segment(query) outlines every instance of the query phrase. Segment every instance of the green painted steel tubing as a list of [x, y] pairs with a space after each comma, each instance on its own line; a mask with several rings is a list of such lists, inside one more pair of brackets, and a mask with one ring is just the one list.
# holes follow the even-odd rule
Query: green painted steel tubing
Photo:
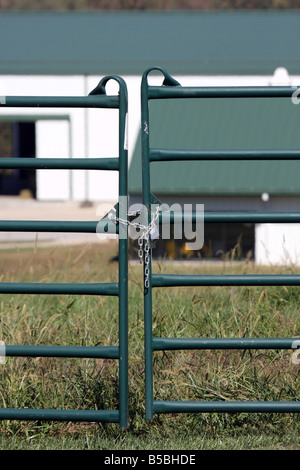
[[2, 220], [0, 223], [0, 232], [12, 231], [15, 232], [49, 232], [72, 233], [118, 233], [119, 227], [115, 225], [113, 221], [104, 221], [100, 220], [99, 222], [95, 221], [36, 221]]
[[[128, 231], [127, 226], [120, 225], [119, 228], [119, 421], [121, 430], [128, 428]], [[128, 211], [128, 164], [127, 135], [127, 128], [128, 98], [126, 82], [120, 77], [115, 75], [111, 75], [103, 78], [91, 93], [92, 96], [106, 93], [105, 88], [108, 81], [112, 79], [118, 82], [119, 86], [119, 217], [127, 219]]]
[[[119, 225], [107, 220], [93, 221], [40, 221], [30, 220], [26, 221], [20, 220], [0, 220], [0, 231], [29, 232], [45, 232], [78, 233], [118, 233], [119, 229]], [[244, 212], [214, 212], [212, 213], [204, 213], [204, 222], [223, 222], [234, 223], [238, 222], [243, 223], [291, 223], [300, 222], [300, 212], [287, 213], [269, 212]], [[197, 213], [190, 213], [178, 214], [171, 212], [170, 214], [164, 215], [160, 214], [160, 223], [178, 223], [191, 220], [195, 222], [197, 220]], [[203, 220], [203, 216], [199, 214], [198, 219]]]
[[119, 359], [119, 348], [116, 346], [93, 346], [89, 347], [83, 346], [48, 346], [26, 345], [5, 345], [5, 355], [12, 357], [19, 357], [23, 356], [28, 357], [52, 357], [87, 358], [98, 358]]
[[219, 223], [223, 222], [230, 223], [300, 223], [300, 212], [251, 212], [253, 211], [245, 212], [206, 212], [202, 213], [190, 212], [177, 213], [172, 211], [169, 213], [159, 213], [159, 223], [182, 223], [185, 221], [190, 221], [194, 222], [197, 220], [202, 220], [207, 223]]
[[119, 290], [118, 283], [42, 283], [26, 283], [10, 282], [12, 283], [0, 282], [0, 293], [5, 294], [55, 294], [78, 295], [96, 295], [119, 296]]
[[86, 169], [95, 170], [118, 170], [119, 166], [119, 158], [0, 158], [0, 168], [15, 169], [73, 169], [88, 170]]
[[221, 222], [232, 223], [236, 222], [243, 223], [294, 223], [300, 222], [300, 212], [212, 212], [210, 213], [204, 212], [204, 222]]
[[[80, 284], [64, 283], [0, 283], [0, 293], [35, 294], [110, 295], [119, 297], [119, 345], [106, 347], [14, 346], [8, 345], [5, 352], [9, 356], [31, 356], [112, 358], [119, 360], [119, 410], [86, 410], [39, 410], [17, 409], [0, 409], [0, 419], [50, 420], [67, 421], [97, 421], [118, 422], [121, 429], [128, 428], [128, 246], [127, 227], [118, 227], [106, 218], [96, 222], [72, 221], [0, 221], [0, 231], [39, 231], [105, 233], [119, 233], [119, 283], [84, 283]], [[127, 127], [128, 99], [126, 82], [121, 78], [115, 75], [111, 75], [102, 78], [96, 88], [86, 97], [26, 97], [14, 96], [2, 97], [1, 107], [14, 107], [113, 108], [119, 108], [119, 158], [83, 159], [35, 159], [31, 158], [23, 159], [0, 159], [0, 168], [21, 169], [31, 168], [38, 169], [70, 169], [117, 170], [119, 174], [119, 216], [127, 218], [128, 210], [128, 174]], [[119, 85], [119, 96], [107, 96], [105, 87], [109, 80], [116, 80]]]
[[207, 413], [214, 412], [239, 413], [249, 412], [266, 413], [293, 413], [300, 412], [300, 402], [294, 401], [287, 402], [273, 401], [266, 402], [262, 401], [224, 401], [190, 402], [184, 401], [180, 402], [164, 401], [153, 401], [153, 411], [156, 413], [178, 413], [201, 412]]
[[0, 408], [0, 419], [22, 420], [57, 421], [72, 421], [77, 422], [81, 421], [94, 422], [110, 422], [119, 423], [119, 410], [82, 410], [48, 409], [27, 409]]
[[273, 286], [277, 285], [284, 286], [293, 286], [300, 285], [300, 275], [242, 275], [187, 275], [153, 274], [152, 277], [152, 287], [195, 286]]
[[[289, 276], [273, 275], [242, 275], [209, 276], [199, 275], [173, 275], [151, 274], [151, 257], [150, 255], [149, 270], [149, 287], [144, 289], [144, 321], [145, 343], [145, 398], [146, 420], [152, 419], [154, 413], [199, 412], [300, 412], [300, 402], [181, 402], [159, 401], [153, 400], [153, 351], [168, 349], [217, 349], [221, 347], [231, 349], [248, 349], [271, 348], [290, 349], [293, 339], [289, 338], [222, 338], [218, 339], [210, 338], [152, 338], [152, 287], [218, 285], [216, 286], [231, 285], [249, 286], [276, 285], [300, 285], [300, 275]], [[143, 74], [141, 86], [141, 123], [143, 204], [149, 208], [151, 204], [150, 163], [156, 161], [189, 160], [300, 160], [300, 150], [227, 150], [213, 151], [190, 150], [150, 149], [149, 100], [154, 99], [199, 98], [291, 98], [297, 87], [183, 87], [175, 80], [162, 67], [153, 67], [147, 69]], [[250, 222], [254, 223], [287, 222], [300, 222], [300, 213], [240, 213], [234, 213], [174, 214], [160, 214], [160, 222], [165, 223], [170, 221], [182, 223], [186, 220], [204, 220], [204, 222]], [[159, 70], [164, 76], [163, 86], [149, 86], [147, 81], [148, 75], [153, 70]]]
[[224, 160], [228, 161], [233, 160], [290, 160], [300, 160], [300, 150], [292, 150], [288, 149], [276, 150], [204, 150], [174, 149], [167, 149], [153, 148], [149, 150], [149, 157], [150, 161], [176, 161], [180, 160], [184, 161], [191, 160]]
[[173, 350], [180, 350], [201, 349], [205, 350], [212, 349], [293, 349], [292, 344], [298, 340], [300, 345], [300, 338], [224, 338], [162, 338], [154, 337], [152, 343], [154, 351]]
[[277, 87], [273, 86], [267, 87], [193, 87], [171, 86], [148, 86], [148, 99], [160, 99], [183, 98], [291, 98], [294, 92], [297, 92], [297, 87]]
[[[119, 420], [121, 429], [127, 429], [129, 416], [128, 403], [128, 227], [121, 225], [119, 228], [119, 351], [120, 355], [119, 364]], [[119, 213], [119, 217], [127, 219], [128, 213], [128, 158], [127, 141], [128, 137], [127, 132], [128, 100], [127, 87], [125, 81], [119, 77], [117, 79], [120, 88], [119, 99], [120, 106], [119, 113]]]
[[[150, 276], [149, 277], [149, 288], [144, 288], [144, 326], [145, 372], [145, 417], [148, 420], [153, 418], [153, 369], [152, 346], [152, 294], [151, 283], [152, 261], [150, 254], [148, 267]], [[151, 208], [150, 187], [150, 175], [149, 152], [149, 118], [148, 95], [149, 88], [147, 82], [147, 75], [153, 69], [149, 69], [143, 73], [141, 88], [141, 123], [142, 129], [141, 133], [142, 151], [142, 189], [143, 203], [144, 207]], [[150, 222], [150, 214], [148, 214], [148, 225]], [[143, 267], [145, 268], [145, 253]]]
[[97, 95], [78, 97], [42, 96], [7, 96], [3, 97], [5, 102], [0, 103], [0, 108], [9, 107], [22, 107], [61, 108], [59, 107], [68, 108], [119, 108], [119, 100], [118, 96]]

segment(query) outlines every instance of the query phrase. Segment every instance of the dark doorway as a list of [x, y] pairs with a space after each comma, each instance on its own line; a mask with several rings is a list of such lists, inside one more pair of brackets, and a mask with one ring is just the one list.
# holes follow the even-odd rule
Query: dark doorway
[[255, 224], [237, 223], [206, 223], [204, 227], [204, 244], [201, 250], [197, 251], [190, 251], [186, 250], [186, 240], [175, 240], [172, 235], [170, 240], [160, 240], [156, 242], [153, 251], [153, 258], [180, 259], [218, 259], [222, 260], [231, 259], [237, 260], [246, 259], [253, 259], [254, 254]]
[[[13, 158], [36, 158], [36, 137], [35, 122], [4, 122], [0, 122], [0, 157]], [[36, 196], [36, 170], [0, 170], [0, 195], [24, 195], [35, 198]]]

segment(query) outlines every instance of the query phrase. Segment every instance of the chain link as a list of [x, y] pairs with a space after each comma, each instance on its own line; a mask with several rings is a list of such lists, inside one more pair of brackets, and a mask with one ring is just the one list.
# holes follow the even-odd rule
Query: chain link
[[150, 244], [151, 232], [155, 230], [156, 226], [155, 225], [159, 215], [160, 206], [157, 204], [155, 213], [151, 221], [148, 226], [143, 225], [135, 222], [131, 222], [128, 220], [117, 217], [112, 214], [111, 219], [116, 221], [126, 226], [131, 226], [136, 229], [140, 229], [142, 232], [138, 239], [139, 250], [138, 251], [138, 255], [141, 265], [144, 257], [144, 282], [145, 288], [149, 288], [150, 283], [149, 282], [150, 270], [149, 266], [150, 260]]

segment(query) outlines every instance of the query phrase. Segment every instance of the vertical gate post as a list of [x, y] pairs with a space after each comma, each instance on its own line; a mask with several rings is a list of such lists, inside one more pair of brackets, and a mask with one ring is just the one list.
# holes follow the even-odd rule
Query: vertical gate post
[[[151, 219], [151, 202], [150, 179], [150, 165], [149, 154], [150, 130], [148, 100], [149, 100], [148, 89], [148, 75], [151, 71], [156, 70], [160, 72], [164, 75], [164, 83], [168, 85], [175, 86], [179, 85], [166, 71], [159, 67], [153, 67], [146, 70], [142, 76], [141, 91], [141, 131], [142, 153], [142, 182], [143, 204], [148, 210], [148, 219], [147, 223], [149, 224]], [[144, 339], [145, 347], [145, 397], [146, 419], [153, 419], [153, 367], [152, 330], [152, 263], [150, 254], [148, 263], [149, 275], [149, 286], [146, 288], [144, 282], [144, 313], [145, 335]]]
[[[119, 225], [119, 320], [119, 324], [120, 338], [119, 342], [120, 354], [119, 360], [120, 374], [120, 427], [125, 430], [128, 425], [128, 230], [127, 226]], [[125, 81], [119, 77], [118, 80], [120, 88], [119, 135], [119, 155], [120, 159], [119, 176], [119, 213], [121, 218], [127, 219], [128, 209], [128, 128], [128, 104], [127, 89]]]
[[[144, 299], [144, 317], [145, 331], [144, 342], [145, 346], [144, 350], [145, 356], [145, 401], [146, 419], [151, 420], [153, 417], [153, 374], [152, 351], [152, 283], [151, 279], [152, 267], [151, 256], [149, 256], [149, 262], [148, 266], [149, 272], [149, 284], [148, 288], [145, 287], [145, 283], [143, 281]], [[141, 126], [142, 158], [142, 180], [143, 204], [148, 210], [148, 218], [147, 222], [149, 225], [151, 216], [150, 203], [150, 175], [149, 152], [149, 121], [148, 98], [148, 86], [147, 81], [148, 71], [145, 71], [142, 78], [141, 91], [142, 95], [141, 106], [142, 123]], [[143, 273], [145, 268], [145, 254], [144, 257], [144, 266]]]

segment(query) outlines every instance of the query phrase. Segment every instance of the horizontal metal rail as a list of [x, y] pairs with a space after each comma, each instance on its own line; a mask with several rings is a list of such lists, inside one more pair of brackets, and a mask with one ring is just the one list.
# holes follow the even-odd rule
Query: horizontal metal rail
[[0, 282], [0, 294], [46, 294], [79, 295], [94, 295], [119, 296], [119, 287], [118, 283], [37, 283], [31, 282]]
[[119, 96], [99, 95], [89, 95], [80, 97], [74, 96], [67, 97], [63, 96], [46, 96], [48, 97], [40, 96], [4, 96], [0, 102], [0, 108], [9, 107], [26, 107], [59, 108], [61, 107], [66, 108], [119, 108]]
[[[232, 223], [300, 223], [300, 212], [288, 212], [284, 213], [278, 212], [216, 212], [200, 214], [187, 212], [183, 213], [177, 213], [171, 212], [169, 213], [160, 213], [159, 220], [161, 224], [170, 223], [182, 223], [185, 221], [190, 221], [195, 222], [199, 220], [209, 223], [225, 222]], [[109, 220], [91, 221], [58, 221], [22, 220], [0, 220], [0, 232], [12, 231], [17, 232], [49, 232], [72, 233], [118, 233], [119, 229], [119, 225]]]
[[183, 401], [179, 402], [175, 401], [160, 401], [154, 400], [153, 405], [153, 412], [158, 413], [178, 413], [201, 412], [206, 413], [210, 412], [241, 413], [247, 412], [248, 413], [291, 413], [300, 412], [300, 402], [294, 401], [288, 401], [284, 402], [280, 401], [215, 401], [194, 401], [196, 402]]
[[160, 274], [152, 274], [152, 287], [162, 287], [185, 286], [276, 286], [295, 286], [300, 285], [300, 275], [295, 274], [291, 275], [276, 275], [278, 274], [270, 275], [265, 274], [259, 275], [194, 275]]
[[166, 223], [183, 223], [184, 221], [195, 222], [200, 220], [209, 223], [220, 223], [224, 222], [233, 223], [300, 223], [300, 212], [255, 212], [251, 211], [247, 212], [230, 211], [222, 212], [206, 212], [202, 213], [192, 212], [175, 212], [172, 211], [168, 212], [160, 212], [158, 221], [163, 224]]
[[58, 169], [99, 170], [119, 170], [119, 158], [0, 158], [0, 168], [15, 169]]
[[174, 350], [182, 350], [199, 349], [203, 350], [216, 349], [285, 349], [293, 349], [292, 345], [296, 341], [300, 341], [300, 337], [290, 338], [167, 338], [153, 337], [152, 344], [153, 351]]
[[262, 150], [209, 150], [187, 149], [175, 149], [149, 148], [149, 158], [150, 162], [159, 161], [176, 161], [199, 160], [206, 160], [210, 161], [221, 160], [229, 161], [232, 160], [236, 161], [243, 160], [300, 160], [300, 150], [296, 149], [268, 150], [270, 149]]
[[76, 410], [54, 409], [31, 409], [27, 408], [23, 409], [0, 408], [0, 420], [4, 419], [23, 420], [34, 420], [45, 421], [49, 420], [58, 421], [72, 421], [76, 422], [80, 421], [95, 422], [112, 422], [119, 423], [119, 410]]
[[147, 94], [148, 100], [152, 99], [189, 98], [287, 98], [292, 97], [293, 93], [297, 91], [297, 87], [252, 87], [194, 87], [172, 86], [149, 86]]
[[0, 220], [0, 232], [5, 232], [9, 231], [16, 232], [48, 232], [71, 233], [109, 233], [113, 234], [119, 232], [119, 226], [108, 220], [92, 221], [50, 221], [8, 220]]
[[58, 357], [81, 358], [98, 358], [119, 359], [119, 346], [59, 346], [17, 345], [5, 345], [5, 356], [18, 357], [22, 356], [31, 357]]

